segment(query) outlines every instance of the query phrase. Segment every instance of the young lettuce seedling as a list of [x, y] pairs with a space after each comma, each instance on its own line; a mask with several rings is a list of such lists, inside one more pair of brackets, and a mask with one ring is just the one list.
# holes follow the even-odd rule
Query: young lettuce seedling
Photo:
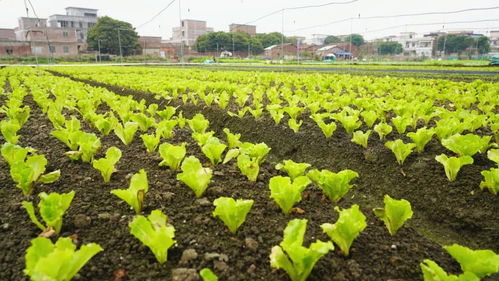
[[179, 167], [181, 162], [184, 158], [186, 154], [186, 147], [187, 143], [184, 142], [180, 145], [176, 146], [169, 143], [164, 143], [159, 146], [159, 150], [160, 155], [163, 160], [159, 164], [159, 166], [168, 166], [172, 170], [177, 170]]
[[203, 280], [204, 281], [217, 281], [219, 280], [217, 276], [215, 275], [211, 269], [207, 268], [203, 268], [199, 273], [199, 274]]
[[177, 180], [181, 181], [194, 191], [195, 195], [199, 198], [203, 195], [209, 184], [213, 173], [210, 168], [203, 168], [199, 160], [194, 156], [188, 156], [183, 162], [181, 167], [182, 173], [177, 174]]
[[96, 160], [93, 161], [92, 164], [94, 168], [99, 170], [100, 171], [105, 183], [109, 183], [112, 173], [116, 172], [115, 165], [120, 159], [122, 155], [121, 150], [118, 148], [113, 146], [109, 148], [106, 152], [106, 156], [103, 158]]
[[227, 138], [228, 148], [231, 149], [238, 147], [241, 143], [240, 140], [241, 134], [233, 134], [228, 128], [224, 128], [223, 131], [226, 134]]
[[338, 120], [342, 125], [347, 133], [351, 133], [355, 130], [359, 128], [362, 124], [362, 123], [363, 122], [359, 121], [358, 116], [354, 115], [349, 115], [351, 116], [339, 114], [337, 115], [336, 116], [336, 120]]
[[416, 145], [413, 143], [404, 143], [402, 140], [398, 139], [394, 141], [389, 141], [385, 143], [385, 146], [391, 150], [394, 154], [396, 158], [399, 165], [402, 165], [405, 160], [411, 153], [413, 149]]
[[435, 160], [440, 163], [444, 166], [445, 173], [449, 181], [454, 181], [456, 178], [458, 173], [462, 166], [470, 164], [473, 164], [474, 160], [471, 156], [455, 157], [448, 157], [444, 154], [442, 154], [435, 157]]
[[215, 137], [210, 137], [206, 142], [206, 144], [202, 146], [201, 150], [214, 166], [222, 162], [222, 154], [225, 150], [227, 146], [226, 145], [221, 143], [219, 139]]
[[484, 178], [484, 179], [485, 180], [480, 183], [480, 190], [487, 189], [493, 194], [496, 195], [499, 193], [499, 168], [491, 168], [490, 170], [482, 171], [481, 174]]
[[171, 139], [174, 135], [174, 129], [177, 125], [178, 124], [178, 120], [164, 120], [156, 124], [156, 135], [158, 135], [166, 139]]
[[289, 177], [275, 176], [270, 179], [269, 186], [271, 192], [270, 199], [272, 197], [286, 215], [289, 214], [294, 205], [302, 200], [301, 194], [305, 189], [311, 182], [309, 178], [305, 176], [301, 176], [296, 178], [292, 181]]
[[176, 108], [172, 106], [166, 106], [163, 110], [159, 111], [156, 111], [156, 114], [164, 120], [170, 120], [176, 112]]
[[334, 249], [332, 242], [324, 242], [317, 240], [307, 248], [303, 246], [304, 235], [306, 231], [307, 219], [295, 219], [290, 221], [284, 231], [284, 236], [280, 246], [274, 246], [271, 251], [270, 258], [271, 267], [285, 270], [292, 281], [305, 281], [310, 274], [317, 261], [330, 251]]
[[213, 136], [215, 132], [213, 131], [210, 131], [202, 133], [194, 132], [192, 133], [192, 137], [197, 143], [199, 147], [203, 147], [207, 142], [209, 138], [213, 137]]
[[297, 120], [292, 118], [288, 120], [288, 124], [289, 128], [293, 130], [296, 134], [299, 130], [299, 129], [303, 123], [303, 120], [298, 121], [300, 122], [295, 121]]
[[270, 104], [272, 105], [267, 105], [267, 107], [266, 108], [269, 113], [271, 117], [274, 121], [276, 125], [280, 123], [280, 122], [284, 116], [284, 111], [279, 104]]
[[239, 170], [240, 168], [241, 173], [247, 177], [249, 181], [251, 181], [255, 182], [257, 179], [259, 172], [259, 166], [258, 159], [255, 157], [250, 157], [249, 155], [245, 154], [239, 154], [238, 158], [237, 156], [237, 162]]
[[148, 190], [148, 183], [146, 171], [142, 168], [138, 173], [133, 175], [131, 179], [130, 185], [128, 189], [115, 189], [110, 192], [123, 200], [131, 206], [137, 214], [140, 214], [142, 210], [144, 201], [144, 197]]
[[17, 144], [20, 136], [17, 135], [17, 133], [21, 128], [21, 127], [17, 121], [13, 119], [9, 120], [2, 120], [0, 123], [0, 130], [6, 142], [14, 144]]
[[141, 137], [146, 148], [147, 152], [149, 152], [150, 153], [155, 151], [160, 141], [161, 136], [158, 134], [151, 134], [153, 135], [146, 134], [142, 134]]
[[388, 195], [384, 195], [384, 208], [377, 208], [373, 209], [375, 215], [384, 222], [388, 230], [391, 235], [395, 235], [399, 228], [402, 227], [405, 222], [412, 217], [413, 213], [411, 206], [409, 201], [403, 199], [399, 200], [393, 199]]
[[378, 114], [374, 111], [363, 111], [362, 113], [361, 111], [361, 116], [362, 116], [366, 125], [370, 128], [372, 128], [375, 122], [378, 118]]
[[316, 120], [316, 122], [319, 127], [322, 131], [326, 138], [330, 138], [336, 130], [337, 128], [337, 126], [335, 122], [331, 122], [328, 124], [326, 124], [322, 119], [320, 120]]
[[35, 151], [30, 148], [23, 148], [17, 145], [6, 143], [2, 146], [1, 153], [2, 155], [10, 165], [10, 173], [13, 180], [18, 184], [15, 186], [22, 190], [24, 195], [30, 195], [33, 191], [35, 183], [39, 182], [47, 184], [52, 183], [59, 179], [60, 175], [60, 169], [46, 174], [44, 174], [47, 161], [44, 154], [27, 156], [29, 152], [33, 153]]
[[489, 160], [494, 161], [499, 167], [499, 149], [492, 149], [487, 152], [487, 156]]
[[419, 153], [423, 152], [426, 145], [432, 138], [435, 133], [433, 128], [429, 128], [424, 127], [419, 129], [415, 132], [410, 132], [406, 135], [414, 142], [416, 146], [416, 151]]
[[95, 243], [91, 243], [81, 246], [79, 250], [76, 250], [76, 247], [70, 238], [59, 238], [54, 245], [49, 238], [39, 237], [31, 240], [31, 245], [26, 252], [25, 258], [26, 266], [23, 272], [27, 275], [34, 281], [54, 280], [55, 281], [70, 281], [86, 263], [95, 255], [103, 250], [101, 246]]
[[125, 145], [129, 145], [133, 140], [135, 134], [138, 129], [138, 124], [135, 122], [126, 122], [123, 126], [121, 123], [117, 123], [114, 129], [114, 131], [116, 135]]
[[491, 250], [472, 250], [466, 247], [456, 244], [452, 244], [454, 245], [444, 247], [447, 252], [459, 263], [463, 272], [470, 272], [474, 274], [479, 278], [483, 278], [499, 272], [499, 255], [495, 253]]
[[386, 137], [385, 136], [391, 133], [393, 129], [389, 124], [382, 122], [381, 122], [374, 126], [374, 130], [377, 134], [378, 133], [380, 140], [382, 140]]
[[136, 122], [138, 125], [139, 129], [143, 132], [147, 132], [148, 129], [156, 123], [154, 118], [152, 117], [148, 117], [143, 113], [138, 113], [131, 116], [132, 121]]
[[307, 175], [311, 180], [317, 184], [320, 189], [324, 192], [331, 201], [337, 202], [354, 186], [350, 184], [351, 180], [358, 177], [360, 175], [356, 172], [348, 169], [335, 173], [328, 170], [324, 170], [320, 171], [316, 169], [310, 171]]
[[353, 142], [365, 148], [367, 148], [368, 144], [368, 140], [370, 133], [371, 135], [371, 130], [369, 130], [364, 133], [363, 131], [357, 131], [353, 132], [353, 136], [351, 140]]
[[134, 218], [132, 222], [129, 223], [130, 233], [133, 235], [152, 251], [158, 262], [162, 264], [167, 261], [168, 249], [177, 241], [173, 240], [176, 229], [171, 225], [167, 223], [167, 217], [161, 210], [157, 209], [152, 211], [150, 215], [147, 218], [143, 216], [139, 215]]
[[403, 134], [406, 130], [408, 125], [409, 126], [412, 122], [412, 119], [404, 116], [398, 116], [396, 117], [391, 119], [392, 122], [396, 129], [399, 134]]
[[101, 146], [101, 142], [99, 138], [93, 133], [88, 133], [82, 132], [77, 135], [78, 137], [77, 139], [78, 151], [71, 151], [64, 153], [72, 160], [77, 160], [81, 159], [84, 162], [90, 163], [93, 159], [94, 154], [99, 150]]
[[233, 198], [225, 197], [218, 197], [213, 203], [216, 208], [213, 213], [213, 216], [220, 218], [233, 234], [235, 234], [238, 228], [243, 224], [246, 219], [246, 217], [252, 206], [254, 202], [253, 200], [245, 200], [241, 199], [235, 200]]
[[453, 275], [449, 275], [437, 264], [431, 260], [425, 259], [420, 265], [421, 269], [423, 273], [424, 281], [478, 281], [480, 280], [477, 276], [470, 272], [465, 272], [459, 276]]
[[321, 225], [321, 227], [326, 234], [339, 246], [345, 256], [349, 256], [349, 250], [352, 243], [365, 228], [367, 226], [366, 222], [366, 218], [360, 210], [358, 205], [354, 204], [351, 208], [347, 209], [340, 210], [339, 207], [335, 207], [335, 209], [339, 214], [339, 218], [335, 224], [326, 223]]
[[205, 133], [209, 126], [209, 121], [206, 119], [205, 118], [203, 114], [199, 113], [192, 118], [193, 119], [187, 120], [187, 122], [192, 131], [198, 133]]
[[477, 135], [471, 134], [463, 135], [457, 134], [452, 136], [441, 141], [443, 146], [457, 154], [459, 156], [472, 156], [478, 152], [483, 153], [486, 151], [489, 146], [489, 143], [492, 137], [488, 136], [481, 137]]
[[62, 226], [63, 218], [62, 220], [64, 214], [69, 207], [76, 192], [72, 191], [69, 193], [64, 194], [52, 193], [48, 194], [44, 192], [40, 193], [39, 196], [42, 199], [38, 205], [39, 213], [46, 225], [45, 227], [38, 219], [35, 213], [33, 203], [25, 201], [22, 202], [22, 204], [26, 210], [32, 222], [40, 228], [43, 232], [47, 232], [53, 229], [57, 235], [60, 233]]
[[285, 160], [281, 163], [279, 163], [274, 167], [278, 170], [284, 170], [293, 181], [297, 176], [302, 176], [305, 174], [305, 170], [310, 167], [310, 164], [306, 163], [297, 163], [291, 160]]

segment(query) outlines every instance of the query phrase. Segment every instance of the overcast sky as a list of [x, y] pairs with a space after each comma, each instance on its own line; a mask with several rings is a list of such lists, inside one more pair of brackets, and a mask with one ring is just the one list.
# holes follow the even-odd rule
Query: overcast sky
[[[474, 1], [452, 0], [359, 0], [355, 3], [294, 10], [286, 10], [283, 17], [281, 12], [252, 23], [257, 26], [257, 32], [268, 32], [284, 30], [286, 35], [294, 35], [309, 36], [313, 34], [340, 34], [359, 33], [370, 39], [390, 35], [395, 35], [404, 31], [414, 31], [420, 33], [431, 31], [465, 29], [488, 35], [489, 30], [499, 30], [499, 9], [484, 11], [475, 11], [444, 15], [431, 15], [381, 19], [361, 19], [365, 17], [428, 12], [454, 11], [463, 9], [491, 7], [499, 6], [499, 0], [480, 0]], [[183, 18], [204, 20], [217, 31], [227, 31], [230, 23], [248, 23], [279, 9], [308, 5], [317, 5], [333, 2], [329, 0], [180, 0], [181, 7], [179, 11], [179, 0], [174, 0], [175, 2], [157, 18], [137, 30], [140, 35], [161, 36], [165, 39], [171, 38], [171, 27], [179, 25], [179, 12], [181, 12]], [[140, 1], [110, 0], [89, 0], [85, 1], [75, 0], [31, 0], [39, 17], [45, 18], [53, 14], [65, 14], [64, 8], [69, 6], [99, 9], [98, 16], [106, 16], [130, 22], [133, 26], [138, 26], [148, 21], [173, 0], [144, 0]], [[12, 28], [17, 26], [17, 17], [26, 16], [23, 0], [0, 0], [0, 28]], [[477, 21], [480, 20], [495, 20], [484, 22], [454, 24], [450, 22], [463, 21]], [[352, 17], [356, 19], [328, 25], [327, 23]], [[413, 25], [413, 24], [437, 23], [432, 25]], [[347, 2], [352, 0], [335, 0], [339, 2]], [[34, 16], [31, 8], [29, 16]], [[323, 25], [318, 27], [308, 28], [316, 25]]]

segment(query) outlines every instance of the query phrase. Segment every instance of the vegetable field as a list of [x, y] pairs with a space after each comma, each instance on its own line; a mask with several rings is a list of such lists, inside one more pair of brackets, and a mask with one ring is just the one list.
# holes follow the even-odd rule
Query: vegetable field
[[0, 213], [0, 280], [335, 280], [397, 280], [454, 281], [499, 280], [499, 250], [499, 82], [459, 82], [450, 80], [340, 75], [133, 67], [60, 67], [45, 69], [7, 67], [0, 69]]

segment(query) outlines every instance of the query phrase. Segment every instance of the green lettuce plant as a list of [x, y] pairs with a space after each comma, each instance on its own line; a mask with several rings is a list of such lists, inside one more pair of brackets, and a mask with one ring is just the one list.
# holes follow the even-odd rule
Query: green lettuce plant
[[210, 182], [213, 172], [210, 168], [203, 168], [199, 160], [194, 156], [188, 156], [183, 162], [181, 167], [182, 173], [177, 174], [176, 178], [181, 181], [194, 191], [195, 194], [198, 198], [202, 196], [207, 188]]
[[186, 147], [187, 143], [185, 142], [181, 144], [176, 146], [169, 143], [164, 143], [160, 145], [158, 150], [162, 159], [163, 159], [159, 164], [159, 166], [168, 166], [172, 170], [177, 170], [179, 167], [181, 162], [184, 158], [186, 154]]
[[202, 147], [201, 149], [205, 156], [210, 160], [211, 164], [215, 166], [221, 162], [222, 162], [222, 155], [225, 150], [227, 147], [225, 144], [221, 143], [219, 139], [215, 137], [210, 137]]
[[129, 145], [133, 140], [135, 134], [138, 129], [138, 124], [135, 122], [127, 122], [122, 125], [121, 123], [117, 123], [114, 129], [114, 131], [116, 135], [125, 145]]
[[72, 151], [78, 150], [78, 141], [80, 137], [83, 133], [80, 129], [81, 125], [79, 120], [75, 116], [71, 116], [71, 120], [67, 120], [63, 119], [63, 123], [65, 127], [60, 126], [58, 129], [51, 131], [51, 135], [55, 137], [59, 140], [63, 142]]
[[364, 111], [360, 114], [364, 120], [364, 123], [371, 129], [378, 118], [378, 114], [374, 111]]
[[237, 134], [231, 133], [231, 132], [228, 128], [224, 128], [223, 131], [226, 134], [227, 138], [228, 148], [231, 149], [238, 147], [241, 143], [240, 140], [241, 134]]
[[10, 119], [8, 120], [2, 120], [0, 123], [0, 130], [6, 142], [14, 144], [17, 144], [20, 136], [17, 135], [17, 133], [21, 128], [21, 127], [18, 122], [18, 121]]
[[309, 178], [305, 176], [301, 176], [297, 177], [292, 181], [290, 177], [275, 176], [270, 179], [269, 186], [271, 194], [270, 195], [279, 206], [285, 215], [289, 214], [293, 207], [293, 205], [301, 201], [302, 197], [300, 196], [305, 189], [311, 182]]
[[493, 194], [496, 195], [499, 193], [499, 168], [491, 168], [490, 170], [486, 170], [481, 172], [481, 174], [484, 178], [484, 179], [480, 184], [480, 190], [487, 189]]
[[365, 132], [358, 130], [360, 131], [357, 131], [353, 132], [353, 136], [351, 140], [353, 142], [365, 148], [367, 148], [368, 144], [368, 140], [370, 133], [371, 135], [371, 130], [369, 130]]
[[217, 276], [215, 275], [211, 269], [207, 268], [203, 268], [199, 273], [199, 274], [203, 280], [204, 281], [217, 281], [219, 280]]
[[458, 276], [454, 275], [449, 275], [437, 264], [433, 260], [425, 259], [420, 265], [423, 275], [424, 281], [478, 281], [480, 280], [477, 276], [470, 272], [466, 272]]
[[336, 130], [337, 128], [337, 126], [335, 122], [331, 122], [328, 124], [327, 124], [322, 120], [317, 120], [316, 122], [319, 127], [322, 131], [326, 138], [330, 138]]
[[234, 148], [229, 150], [228, 150], [226, 154], [222, 163], [225, 164], [229, 162], [233, 159], [237, 157], [238, 157], [240, 152], [238, 148]]
[[442, 145], [459, 156], [472, 156], [478, 152], [483, 153], [486, 151], [489, 146], [489, 143], [491, 139], [491, 136], [485, 136], [481, 137], [477, 135], [471, 134], [464, 135], [456, 134], [442, 140]]
[[192, 119], [188, 120], [187, 121], [188, 124], [192, 131], [198, 133], [203, 133], [208, 129], [209, 125], [209, 121], [200, 113], [197, 113]]
[[319, 188], [323, 191], [330, 200], [334, 202], [338, 202], [342, 198], [343, 198], [348, 191], [354, 186], [350, 184], [351, 180], [358, 177], [360, 175], [356, 172], [348, 169], [335, 173], [328, 170], [324, 170], [320, 171], [316, 169], [310, 171], [307, 175], [311, 180], [317, 184]]
[[220, 218], [233, 234], [235, 234], [237, 230], [244, 222], [248, 213], [253, 205], [254, 201], [252, 200], [245, 200], [241, 199], [235, 200], [233, 198], [225, 197], [218, 197], [213, 203], [216, 208], [213, 213], [213, 216]]
[[195, 140], [199, 147], [203, 147], [212, 136], [213, 138], [213, 136], [215, 132], [213, 131], [209, 131], [207, 132], [202, 133], [194, 132], [192, 134], [192, 138]]
[[317, 261], [330, 251], [334, 249], [332, 242], [324, 242], [317, 240], [307, 248], [303, 246], [304, 235], [306, 231], [307, 219], [295, 219], [290, 221], [284, 231], [284, 235], [283, 240], [279, 246], [274, 246], [271, 251], [270, 258], [271, 268], [284, 269], [292, 281], [305, 281], [310, 274]]
[[413, 149], [416, 145], [413, 143], [404, 143], [402, 140], [398, 139], [394, 141], [389, 141], [385, 143], [385, 146], [391, 150], [394, 154], [396, 158], [399, 165], [402, 165], [405, 160], [411, 153]]
[[148, 190], [148, 185], [147, 174], [145, 170], [141, 169], [140, 171], [132, 176], [130, 184], [128, 189], [117, 189], [111, 190], [111, 194], [116, 196], [123, 200], [129, 205], [133, 208], [136, 214], [140, 214], [142, 210], [144, 201], [144, 197]]
[[28, 275], [32, 281], [46, 281], [50, 280], [59, 281], [70, 281], [92, 257], [103, 250], [102, 247], [94, 243], [82, 245], [78, 251], [70, 238], [59, 238], [54, 245], [49, 238], [38, 237], [30, 241], [31, 245], [26, 252], [25, 258], [26, 264], [24, 274]]
[[338, 120], [342, 125], [347, 133], [351, 133], [355, 130], [359, 128], [362, 124], [362, 123], [363, 122], [359, 121], [358, 116], [353, 115], [347, 116], [349, 115], [342, 115], [340, 114], [336, 116], [336, 120]]
[[154, 118], [146, 116], [144, 113], [137, 113], [131, 116], [131, 120], [137, 123], [139, 129], [143, 132], [148, 132], [146, 131], [156, 123]]
[[255, 182], [257, 179], [259, 172], [259, 167], [258, 158], [254, 157], [251, 157], [247, 154], [239, 154], [239, 156], [237, 156], [237, 163], [238, 167], [243, 175], [245, 175], [248, 179], [249, 180]]
[[158, 262], [162, 264], [167, 261], [168, 249], [177, 241], [173, 240], [176, 229], [171, 225], [167, 223], [167, 217], [161, 210], [157, 209], [152, 211], [150, 215], [147, 218], [140, 215], [136, 216], [129, 224], [131, 234], [139, 240], [152, 251]]
[[153, 135], [147, 134], [142, 134], [141, 137], [146, 148], [147, 152], [154, 152], [158, 146], [161, 136], [158, 134], [151, 134]]
[[64, 153], [72, 160], [80, 160], [80, 159], [84, 162], [90, 163], [93, 159], [94, 154], [99, 150], [101, 146], [101, 142], [99, 137], [92, 133], [88, 133], [82, 132], [78, 134], [76, 142], [78, 147], [78, 151], [71, 151]]
[[365, 228], [367, 226], [366, 222], [366, 218], [360, 210], [358, 205], [354, 204], [351, 208], [347, 209], [340, 210], [339, 206], [334, 208], [339, 214], [339, 218], [335, 224], [326, 223], [321, 225], [321, 227], [326, 234], [339, 246], [345, 256], [349, 256], [349, 250], [352, 243]]
[[277, 104], [270, 104], [272, 105], [267, 105], [267, 107], [266, 108], [269, 113], [271, 117], [274, 121], [276, 125], [280, 123], [280, 122], [284, 116], [284, 110]]
[[487, 152], [487, 156], [489, 160], [494, 161], [499, 167], [499, 149], [491, 149]]
[[258, 163], [259, 164], [260, 164], [265, 160], [265, 156], [270, 152], [271, 148], [269, 147], [264, 143], [253, 144], [251, 143], [245, 142], [240, 145], [240, 150], [241, 154], [246, 154], [253, 158], [255, 158]]
[[403, 199], [399, 200], [393, 199], [388, 195], [384, 195], [384, 208], [377, 208], [373, 209], [375, 215], [384, 222], [388, 230], [391, 235], [395, 235], [399, 228], [402, 227], [405, 222], [412, 217], [413, 213], [411, 206], [409, 201]]
[[113, 130], [118, 122], [119, 122], [112, 112], [109, 112], [104, 115], [97, 115], [96, 118], [93, 122], [94, 126], [98, 129], [100, 133], [106, 136]]
[[162, 137], [162, 138], [169, 139], [173, 137], [174, 135], [174, 129], [177, 125], [178, 124], [178, 120], [163, 120], [156, 124], [156, 135], [158, 135]]
[[420, 153], [424, 151], [424, 148], [426, 145], [432, 138], [435, 133], [433, 128], [428, 128], [424, 127], [419, 129], [415, 132], [410, 132], [406, 135], [414, 142], [416, 146], [416, 151]]
[[165, 120], [169, 120], [174, 116], [176, 112], [176, 108], [172, 106], [164, 106], [166, 107], [162, 110], [157, 110], [156, 113], [161, 119]]
[[463, 272], [470, 272], [474, 274], [479, 278], [483, 278], [499, 272], [499, 255], [495, 253], [491, 250], [472, 250], [466, 247], [456, 244], [449, 246], [445, 246], [444, 248], [460, 265]]
[[444, 154], [442, 154], [435, 157], [435, 160], [440, 163], [444, 166], [445, 173], [449, 181], [454, 181], [456, 178], [458, 173], [462, 166], [466, 165], [473, 164], [473, 159], [471, 156], [455, 157], [448, 157]]
[[301, 120], [298, 122], [297, 123], [296, 119], [290, 118], [288, 121], [288, 125], [290, 129], [292, 129], [296, 134], [299, 130], [299, 129], [303, 123], [303, 120]]
[[310, 164], [306, 163], [297, 163], [292, 160], [284, 160], [283, 162], [279, 163], [275, 166], [275, 169], [280, 170], [284, 170], [292, 180], [299, 176], [303, 176], [305, 173], [306, 169], [310, 167]]
[[396, 117], [391, 119], [391, 121], [395, 127], [398, 133], [401, 134], [405, 133], [407, 126], [408, 126], [412, 123], [412, 119], [408, 117], [404, 116], [398, 116]]
[[39, 194], [40, 200], [38, 207], [40, 215], [46, 225], [43, 225], [38, 219], [35, 213], [35, 209], [32, 202], [24, 201], [23, 200], [22, 204], [26, 210], [32, 222], [37, 226], [44, 232], [47, 232], [51, 230], [54, 230], [56, 234], [59, 234], [62, 228], [63, 216], [66, 211], [69, 207], [74, 197], [75, 193], [76, 192], [72, 191], [64, 194], [52, 193], [48, 194], [44, 192]]
[[379, 134], [380, 140], [382, 140], [386, 137], [385, 136], [391, 133], [393, 129], [390, 125], [384, 122], [381, 122], [374, 126], [374, 131]]
[[110, 181], [112, 173], [116, 172], [115, 165], [121, 158], [122, 154], [122, 153], [120, 149], [114, 146], [109, 148], [106, 152], [105, 157], [93, 161], [92, 164], [95, 169], [99, 170], [103, 178], [105, 183], [107, 183]]

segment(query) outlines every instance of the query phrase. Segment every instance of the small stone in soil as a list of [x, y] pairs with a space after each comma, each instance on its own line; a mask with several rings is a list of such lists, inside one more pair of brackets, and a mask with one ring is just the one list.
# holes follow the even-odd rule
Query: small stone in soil
[[88, 227], [91, 223], [91, 218], [83, 214], [79, 214], [75, 216], [74, 221], [74, 226], [77, 228], [84, 228]]
[[175, 194], [172, 192], [165, 192], [164, 194], [163, 192], [163, 197], [165, 200], [169, 200], [172, 199]]
[[204, 258], [207, 261], [214, 260], [212, 259], [218, 258], [218, 260], [226, 262], [229, 260], [228, 256], [224, 254], [214, 253], [205, 253]]
[[229, 268], [229, 267], [225, 262], [221, 261], [214, 261], [214, 269], [218, 271], [224, 272], [228, 270]]
[[244, 240], [246, 247], [247, 248], [255, 253], [258, 248], [258, 242], [253, 239], [254, 238], [248, 237]]
[[211, 204], [211, 202], [206, 198], [200, 198], [202, 199], [198, 199], [197, 198], [196, 203], [202, 206], [210, 206]]
[[188, 249], [184, 251], [183, 251], [179, 264], [182, 265], [188, 264], [191, 261], [197, 258], [198, 256], [198, 254], [195, 249]]
[[172, 270], [172, 281], [195, 281], [200, 280], [197, 272], [196, 269], [192, 268], [176, 268]]

